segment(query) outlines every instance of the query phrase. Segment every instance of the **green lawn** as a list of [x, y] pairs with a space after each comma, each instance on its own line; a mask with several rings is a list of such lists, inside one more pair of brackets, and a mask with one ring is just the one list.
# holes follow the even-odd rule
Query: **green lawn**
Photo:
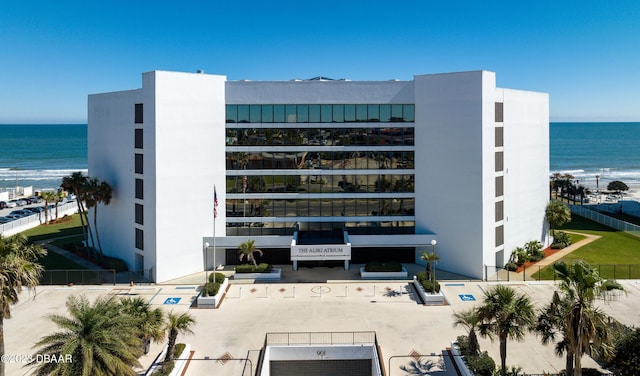
[[[573, 214], [572, 221], [561, 228], [561, 230], [580, 232], [602, 236], [601, 238], [565, 256], [562, 260], [569, 263], [578, 260], [584, 260], [600, 270], [601, 277], [610, 278], [629, 278], [636, 279], [640, 278], [640, 238], [599, 224], [579, 216]], [[549, 266], [533, 276], [537, 279], [553, 279], [553, 272]]]
[[82, 234], [82, 231], [79, 214], [75, 214], [70, 216], [70, 220], [65, 222], [46, 225], [41, 225], [23, 232], [24, 235], [28, 237], [31, 242], [65, 236]]
[[[70, 238], [60, 239], [51, 243], [64, 249], [64, 244], [72, 242], [78, 242], [82, 240], [82, 231], [79, 214], [70, 215], [71, 220], [55, 224], [43, 225], [24, 231], [23, 234], [27, 236], [31, 242], [73, 235], [77, 235]], [[46, 270], [65, 269], [83, 269], [85, 268], [72, 261], [54, 252], [48, 252], [46, 256], [38, 261]]]

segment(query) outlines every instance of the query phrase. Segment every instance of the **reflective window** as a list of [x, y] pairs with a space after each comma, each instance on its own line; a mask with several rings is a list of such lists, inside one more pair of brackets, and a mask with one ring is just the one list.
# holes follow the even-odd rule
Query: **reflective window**
[[320, 111], [320, 105], [311, 104], [313, 105], [309, 105], [309, 122], [314, 123], [319, 123], [321, 118]]
[[403, 115], [403, 105], [401, 104], [395, 104], [391, 105], [391, 122], [402, 122], [404, 118]]
[[238, 123], [249, 123], [250, 119], [249, 110], [249, 105], [239, 105], [237, 106], [238, 112]]
[[380, 121], [379, 110], [379, 105], [375, 104], [370, 104], [366, 107], [368, 107], [367, 111], [368, 113], [368, 121], [371, 122], [378, 122]]
[[321, 122], [328, 123], [326, 122], [331, 122], [333, 121], [332, 114], [332, 105], [324, 104], [322, 105], [321, 106]]
[[236, 123], [237, 121], [237, 105], [226, 105], [226, 122], [229, 123]]
[[356, 106], [356, 121], [361, 122], [365, 122], [368, 120], [367, 113], [367, 105], [365, 104], [359, 104], [357, 105]]
[[357, 121], [364, 122], [414, 122], [415, 108], [414, 104], [345, 104], [298, 104], [260, 105], [226, 105], [226, 123], [275, 123], [338, 122], [353, 122]]
[[347, 122], [355, 122], [356, 120], [356, 114], [355, 105], [351, 104], [346, 104], [348, 105], [344, 105], [344, 121]]
[[285, 121], [285, 106], [283, 105], [275, 105], [273, 106], [274, 110], [274, 123], [284, 123]]
[[297, 108], [298, 118], [298, 122], [302, 123], [306, 123], [309, 122], [309, 105], [298, 105]]
[[273, 121], [273, 105], [263, 105], [262, 108], [262, 122], [267, 123], [272, 123]]
[[261, 116], [262, 106], [260, 105], [250, 105], [250, 114], [249, 119], [251, 123], [255, 123], [262, 122], [262, 114]]
[[391, 116], [391, 105], [387, 104], [383, 104], [379, 106], [379, 116], [380, 122], [390, 122]]
[[297, 121], [297, 106], [295, 105], [287, 105], [285, 106], [285, 110], [286, 122], [289, 123], [296, 123]]
[[344, 118], [344, 105], [343, 105], [335, 104], [337, 105], [333, 105], [333, 122], [341, 123], [345, 121]]

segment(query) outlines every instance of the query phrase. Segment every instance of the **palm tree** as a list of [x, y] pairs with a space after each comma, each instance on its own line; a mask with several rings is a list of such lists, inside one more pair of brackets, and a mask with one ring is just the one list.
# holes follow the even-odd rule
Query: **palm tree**
[[471, 309], [453, 314], [454, 320], [453, 327], [462, 326], [468, 331], [468, 344], [469, 352], [473, 354], [479, 354], [480, 348], [475, 330], [480, 327], [479, 326], [482, 320], [478, 313], [475, 309]]
[[84, 197], [83, 190], [87, 177], [78, 171], [62, 178], [61, 188], [74, 194], [75, 196], [80, 216], [81, 224], [83, 232], [85, 246], [89, 245], [88, 222], [85, 222], [86, 216], [86, 212], [83, 201]]
[[255, 247], [255, 240], [248, 240], [245, 242], [240, 244], [239, 249], [239, 260], [242, 261], [246, 255], [247, 262], [252, 262], [257, 268], [257, 263], [253, 254], [258, 252], [262, 257], [263, 251]]
[[71, 355], [72, 362], [45, 362], [35, 363], [36, 367], [35, 375], [80, 375], [84, 376], [95, 375], [134, 375], [133, 367], [141, 367], [137, 359], [142, 353], [141, 341], [136, 324], [137, 320], [133, 316], [120, 314], [121, 305], [113, 296], [99, 298], [92, 304], [85, 296], [70, 296], [67, 301], [67, 307], [71, 317], [59, 315], [53, 315], [47, 316], [62, 330], [44, 337], [35, 344], [38, 354], [49, 354], [58, 357]]
[[567, 299], [561, 299], [557, 291], [555, 291], [551, 302], [543, 307], [540, 312], [537, 321], [536, 330], [542, 337], [542, 343], [545, 345], [555, 341], [558, 336], [562, 334], [562, 338], [555, 344], [555, 352], [557, 356], [561, 356], [566, 353], [566, 358], [565, 370], [567, 375], [573, 375], [573, 370], [575, 353], [573, 349], [569, 347], [567, 337], [569, 333], [566, 324], [566, 318], [571, 309], [571, 302]]
[[44, 200], [45, 218], [45, 224], [49, 224], [49, 203], [56, 201], [57, 194], [55, 192], [49, 191], [45, 191], [41, 192], [40, 197]]
[[512, 339], [519, 341], [523, 340], [526, 332], [534, 328], [535, 322], [534, 306], [526, 295], [521, 294], [517, 294], [513, 288], [499, 284], [495, 288], [485, 291], [483, 303], [477, 308], [477, 312], [483, 322], [480, 325], [480, 334], [492, 338], [494, 334], [499, 337], [500, 345], [501, 367], [501, 375], [506, 376], [506, 370], [507, 340]]
[[113, 192], [111, 186], [106, 182], [100, 181], [96, 178], [91, 178], [85, 182], [84, 188], [85, 200], [87, 208], [93, 208], [93, 226], [95, 233], [100, 257], [104, 256], [99, 236], [99, 233], [97, 223], [97, 209], [99, 204], [107, 205], [111, 202]]
[[[23, 287], [30, 288], [35, 288], [39, 283], [39, 278], [44, 268], [36, 261], [41, 257], [46, 255], [46, 251], [37, 245], [28, 245], [27, 238], [21, 234], [14, 235], [10, 237], [3, 237], [0, 233], [0, 287], [1, 291], [0, 300], [0, 356], [4, 356], [5, 352], [4, 343], [4, 319], [11, 319], [11, 313], [10, 307], [19, 301], [19, 295], [22, 291]], [[0, 362], [0, 376], [4, 376], [4, 362]]]
[[607, 298], [615, 290], [624, 290], [620, 284], [614, 281], [601, 278], [596, 270], [584, 261], [581, 260], [569, 265], [562, 261], [556, 262], [553, 266], [555, 272], [561, 282], [559, 288], [563, 298], [567, 300], [570, 307], [565, 314], [564, 328], [566, 332], [567, 349], [575, 353], [574, 368], [575, 375], [581, 376], [582, 372], [581, 358], [583, 354], [589, 352], [591, 341], [596, 345], [606, 345], [606, 316], [593, 306], [595, 298]]
[[152, 308], [150, 304], [142, 297], [124, 297], [120, 301], [122, 313], [132, 316], [137, 320], [137, 327], [139, 331], [139, 335], [143, 342], [144, 354], [148, 353], [149, 347], [151, 341], [158, 343], [164, 340], [165, 335], [164, 328], [164, 314], [161, 308]]
[[434, 265], [436, 261], [440, 259], [436, 252], [422, 252], [420, 259], [426, 261], [426, 267], [425, 265], [427, 279], [435, 281]]
[[55, 201], [54, 199], [55, 205], [55, 220], [59, 219], [58, 218], [58, 209], [60, 202], [64, 197], [64, 196], [63, 192], [55, 192], [54, 195]]
[[563, 225], [571, 221], [571, 212], [568, 206], [563, 203], [559, 201], [554, 200], [549, 203], [546, 207], [545, 212], [545, 218], [549, 224], [552, 231], [552, 236], [555, 236], [554, 229]]
[[190, 327], [195, 323], [195, 319], [187, 313], [183, 313], [179, 315], [172, 312], [167, 313], [167, 320], [165, 328], [166, 332], [168, 332], [168, 341], [167, 350], [164, 361], [166, 362], [172, 359], [178, 334], [187, 334], [185, 333], [194, 334]]

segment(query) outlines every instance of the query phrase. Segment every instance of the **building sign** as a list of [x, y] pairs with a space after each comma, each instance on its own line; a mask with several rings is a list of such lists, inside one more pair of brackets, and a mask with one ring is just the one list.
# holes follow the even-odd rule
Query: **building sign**
[[351, 260], [351, 245], [339, 244], [332, 244], [330, 245], [295, 245], [291, 246], [291, 261], [310, 261], [333, 260]]

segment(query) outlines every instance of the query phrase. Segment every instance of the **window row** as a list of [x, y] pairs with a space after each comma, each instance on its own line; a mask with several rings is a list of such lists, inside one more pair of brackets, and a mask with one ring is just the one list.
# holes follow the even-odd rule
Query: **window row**
[[414, 128], [409, 127], [401, 128], [289, 128], [285, 129], [279, 128], [227, 128], [226, 133], [226, 146], [278, 146], [282, 145], [295, 146], [305, 145], [312, 146], [362, 145], [414, 145]]
[[410, 193], [414, 192], [414, 175], [408, 174], [396, 174], [392, 175], [310, 175], [306, 176], [286, 175], [237, 176], [226, 178], [226, 193], [271, 193], [275, 192], [292, 193], [326, 193], [349, 192], [387, 192]]
[[[415, 233], [415, 221], [391, 221], [389, 222], [348, 222], [344, 223], [346, 229], [350, 235], [388, 235], [411, 234]], [[264, 223], [253, 223], [247, 222], [245, 223], [227, 223], [226, 232], [226, 236], [257, 236], [276, 235], [293, 236], [295, 223], [274, 223], [270, 222]]]
[[226, 123], [333, 123], [356, 122], [414, 122], [415, 114], [415, 104], [267, 104], [244, 105], [238, 104], [228, 104], [226, 108]]
[[246, 200], [236, 199], [226, 199], [227, 218], [240, 217], [313, 217], [348, 216], [414, 216], [415, 198], [386, 198], [382, 199], [374, 198], [350, 198], [326, 199], [250, 199]]
[[290, 169], [309, 169], [338, 170], [387, 169], [391, 170], [398, 169], [414, 169], [414, 152], [410, 151], [348, 152], [313, 152], [302, 151], [298, 152], [226, 152], [226, 168], [231, 171], [235, 170]]

